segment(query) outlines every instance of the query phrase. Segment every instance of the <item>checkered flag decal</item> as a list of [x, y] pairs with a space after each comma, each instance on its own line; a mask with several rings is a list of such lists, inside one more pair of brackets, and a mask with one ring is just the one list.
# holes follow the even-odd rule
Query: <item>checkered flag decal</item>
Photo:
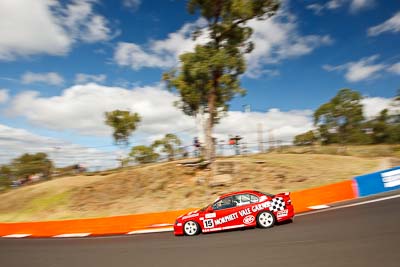
[[276, 212], [277, 211], [285, 210], [286, 209], [285, 200], [284, 202], [283, 198], [279, 197], [277, 198], [272, 199], [270, 209], [270, 211]]

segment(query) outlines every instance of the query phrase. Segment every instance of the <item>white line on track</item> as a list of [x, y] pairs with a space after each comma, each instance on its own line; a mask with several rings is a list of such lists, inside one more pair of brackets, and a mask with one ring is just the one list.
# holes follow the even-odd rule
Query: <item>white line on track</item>
[[90, 235], [92, 233], [70, 233], [68, 234], [62, 234], [54, 236], [52, 237], [61, 238], [77, 237], [85, 237]]
[[317, 205], [315, 206], [311, 206], [307, 208], [311, 209], [315, 209], [316, 210], [321, 209], [325, 209], [331, 207], [327, 205]]
[[154, 224], [150, 226], [150, 227], [154, 228], [152, 227], [156, 228], [159, 227], [157, 228], [161, 227], [172, 226], [174, 225], [170, 223], [163, 223], [161, 224]]
[[132, 235], [133, 234], [140, 234], [151, 233], [162, 232], [166, 232], [173, 231], [173, 227], [170, 227], [166, 228], [154, 229], [138, 230], [132, 231], [126, 234]]
[[30, 234], [9, 234], [11, 235], [1, 236], [4, 238], [22, 238], [27, 237], [32, 235]]
[[309, 212], [303, 213], [296, 215], [296, 217], [299, 216], [309, 215], [312, 214], [329, 211], [334, 210], [351, 207], [368, 204], [378, 202], [392, 199], [400, 197], [400, 194], [399, 194], [397, 195], [396, 195], [380, 198], [366, 201], [349, 204], [341, 206], [333, 207], [327, 209]]

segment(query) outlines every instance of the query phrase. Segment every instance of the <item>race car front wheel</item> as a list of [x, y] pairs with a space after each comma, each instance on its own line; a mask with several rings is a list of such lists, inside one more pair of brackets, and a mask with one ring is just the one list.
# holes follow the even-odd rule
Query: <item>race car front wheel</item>
[[192, 236], [198, 234], [200, 232], [200, 228], [198, 224], [194, 221], [189, 221], [184, 224], [184, 233], [189, 236]]
[[267, 211], [263, 211], [259, 213], [257, 217], [257, 225], [262, 228], [268, 228], [272, 227], [275, 223], [275, 217], [272, 212]]

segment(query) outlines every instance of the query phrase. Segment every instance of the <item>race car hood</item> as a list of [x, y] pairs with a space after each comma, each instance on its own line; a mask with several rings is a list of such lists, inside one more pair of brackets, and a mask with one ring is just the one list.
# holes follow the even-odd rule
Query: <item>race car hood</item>
[[185, 220], [190, 218], [194, 218], [200, 216], [200, 212], [199, 210], [196, 210], [189, 212], [178, 217], [177, 220]]

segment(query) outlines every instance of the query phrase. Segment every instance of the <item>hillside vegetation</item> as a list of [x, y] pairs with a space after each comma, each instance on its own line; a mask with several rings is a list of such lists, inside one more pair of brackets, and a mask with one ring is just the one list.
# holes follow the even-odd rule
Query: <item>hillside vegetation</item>
[[[218, 159], [229, 163], [233, 166], [229, 181], [225, 182], [223, 186], [209, 187], [209, 179], [210, 171], [181, 166], [179, 161], [139, 166], [95, 174], [81, 175], [61, 178], [15, 189], [1, 194], [0, 211], [0, 221], [4, 222], [50, 220], [78, 218], [99, 217], [171, 210], [202, 206], [212, 201], [221, 193], [237, 190], [248, 189], [254, 189], [274, 193], [285, 191], [293, 191], [349, 179], [357, 175], [363, 174], [390, 167], [396, 163], [396, 158], [385, 158], [367, 154], [369, 157], [316, 154], [293, 154], [274, 152], [270, 153]], [[286, 151], [290, 153], [305, 153], [300, 151]]]

